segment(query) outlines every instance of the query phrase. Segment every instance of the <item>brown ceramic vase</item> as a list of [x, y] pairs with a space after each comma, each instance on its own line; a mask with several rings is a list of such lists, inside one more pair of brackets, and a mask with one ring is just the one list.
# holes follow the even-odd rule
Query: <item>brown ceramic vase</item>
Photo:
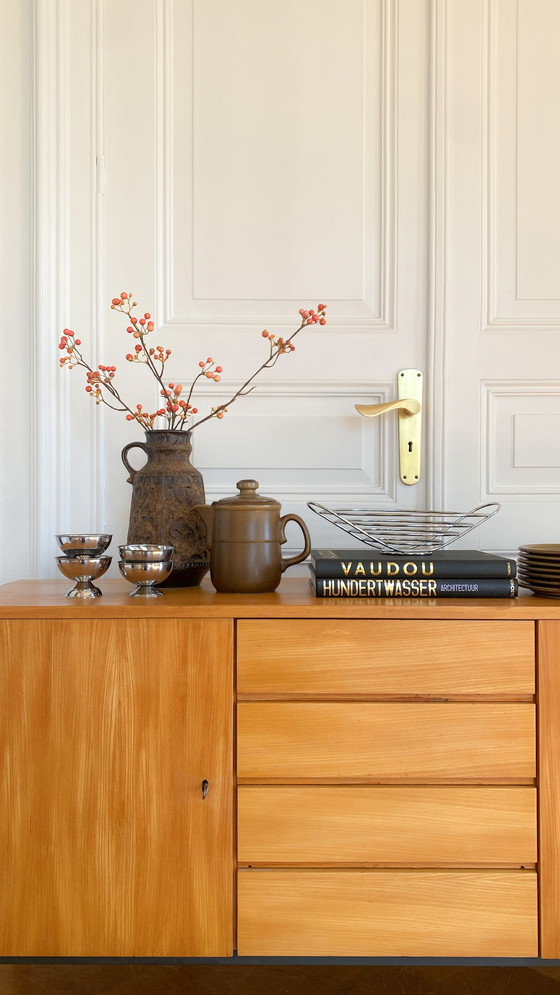
[[[129, 443], [122, 451], [122, 460], [129, 474], [128, 480], [133, 487], [127, 543], [171, 544], [174, 548], [172, 573], [161, 586], [172, 587], [187, 587], [199, 584], [210, 566], [205, 543], [205, 528], [200, 518], [192, 509], [205, 501], [203, 477], [190, 461], [192, 447], [190, 433], [166, 430], [148, 430], [146, 434], [146, 441]], [[148, 459], [137, 471], [128, 462], [128, 453], [135, 448], [142, 450]]]

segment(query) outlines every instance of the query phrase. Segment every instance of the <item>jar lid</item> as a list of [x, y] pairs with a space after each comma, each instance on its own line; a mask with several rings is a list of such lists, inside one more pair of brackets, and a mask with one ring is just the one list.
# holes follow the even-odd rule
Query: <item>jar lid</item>
[[238, 494], [226, 497], [214, 503], [214, 506], [223, 507], [239, 508], [241, 506], [264, 508], [278, 508], [280, 503], [273, 498], [268, 497], [258, 494], [257, 489], [259, 485], [258, 481], [251, 479], [245, 479], [237, 482]]

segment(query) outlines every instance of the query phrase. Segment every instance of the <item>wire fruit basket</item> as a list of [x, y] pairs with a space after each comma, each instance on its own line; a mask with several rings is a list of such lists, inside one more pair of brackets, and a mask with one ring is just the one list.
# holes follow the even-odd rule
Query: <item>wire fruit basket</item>
[[346, 532], [353, 538], [375, 548], [381, 553], [412, 555], [428, 554], [445, 547], [463, 537], [495, 515], [501, 506], [498, 502], [481, 505], [467, 512], [370, 510], [361, 508], [331, 509], [310, 500], [308, 507], [322, 518]]

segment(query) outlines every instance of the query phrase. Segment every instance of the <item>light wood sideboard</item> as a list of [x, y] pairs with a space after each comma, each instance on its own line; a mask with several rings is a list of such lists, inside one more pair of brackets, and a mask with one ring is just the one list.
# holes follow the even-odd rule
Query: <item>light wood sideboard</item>
[[315, 598], [304, 580], [285, 580], [275, 595], [217, 595], [210, 586], [168, 591], [157, 602], [131, 598], [125, 581], [106, 581], [103, 598], [81, 603], [66, 599], [63, 581], [21, 582], [0, 587], [0, 862], [0, 957], [160, 957], [301, 956], [560, 958], [560, 603], [531, 596], [509, 599], [324, 600]]

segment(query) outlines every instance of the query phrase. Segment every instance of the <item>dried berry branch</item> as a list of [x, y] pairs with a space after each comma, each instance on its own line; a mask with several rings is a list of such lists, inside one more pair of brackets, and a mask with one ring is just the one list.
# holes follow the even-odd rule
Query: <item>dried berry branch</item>
[[276, 337], [266, 330], [261, 333], [269, 342], [269, 355], [224, 404], [213, 407], [210, 413], [196, 421], [191, 421], [199, 410], [191, 404], [194, 389], [202, 377], [219, 383], [223, 369], [210, 357], [199, 362], [199, 372], [195, 375], [184, 399], [182, 384], [164, 383], [164, 369], [172, 351], [161, 346], [147, 347], [145, 339], [156, 327], [148, 311], [139, 319], [132, 311], [138, 306], [131, 293], [122, 292], [120, 297], [113, 298], [111, 307], [127, 316], [130, 322], [126, 330], [137, 341], [132, 352], [125, 357], [128, 362], [145, 365], [157, 381], [165, 404], [153, 413], [145, 412], [141, 403], [132, 408], [124, 401], [114, 383], [116, 367], [99, 364], [95, 371], [85, 360], [80, 349], [81, 341], [71, 329], [64, 329], [58, 348], [66, 354], [60, 360], [60, 366], [72, 369], [77, 366], [86, 370], [86, 390], [97, 404], [103, 403], [111, 409], [125, 413], [127, 420], [136, 420], [147, 430], [153, 430], [157, 418], [165, 419], [167, 429], [190, 431], [212, 418], [221, 419], [237, 399], [250, 393], [255, 387], [254, 381], [262, 371], [273, 367], [281, 355], [295, 351], [293, 340], [306, 325], [326, 324], [326, 305], [318, 305], [318, 309], [300, 309], [301, 324], [287, 339]]

